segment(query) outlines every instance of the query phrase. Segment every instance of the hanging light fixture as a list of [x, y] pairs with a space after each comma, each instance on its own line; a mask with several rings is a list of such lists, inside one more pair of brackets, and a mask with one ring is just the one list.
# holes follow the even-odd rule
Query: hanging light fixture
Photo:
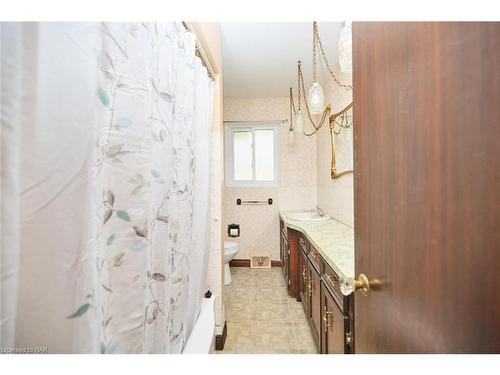
[[318, 38], [317, 23], [313, 21], [313, 82], [309, 90], [308, 96], [309, 108], [311, 114], [319, 114], [323, 112], [324, 106], [324, 95], [323, 90], [321, 86], [317, 80], [317, 73], [316, 62], [317, 52], [316, 47]]
[[[316, 61], [318, 46], [320, 59], [323, 64], [336, 85], [348, 91], [352, 91], [352, 86], [348, 84], [343, 83], [336, 77], [331, 68], [318, 33], [317, 23], [313, 21], [313, 83], [309, 90], [307, 99], [305, 93], [304, 79], [300, 61], [298, 61], [297, 71], [298, 107], [296, 111], [293, 95], [293, 89], [290, 87], [290, 125], [289, 129], [291, 138], [293, 138], [293, 133], [303, 134], [309, 138], [319, 131], [328, 119], [330, 131], [330, 141], [332, 149], [331, 172], [331, 178], [336, 179], [353, 171], [338, 172], [336, 165], [334, 135], [338, 134], [344, 129], [348, 129], [352, 127], [352, 116], [348, 116], [348, 111], [352, 110], [353, 104], [352, 102], [337, 113], [332, 113], [330, 105], [324, 107], [324, 94], [316, 76]], [[348, 63], [347, 53], [348, 45], [350, 45], [350, 24], [343, 27], [348, 27], [347, 35], [343, 43], [344, 53], [344, 57]], [[305, 114], [313, 129], [311, 132], [305, 131]], [[305, 99], [304, 100], [305, 111], [304, 115], [301, 110], [301, 98]], [[322, 114], [320, 118], [313, 119], [313, 114]], [[346, 62], [345, 68], [349, 68]], [[352, 61], [350, 64], [352, 70]]]
[[352, 72], [352, 22], [346, 20], [340, 34], [338, 43], [339, 59], [339, 63], [342, 73], [348, 73]]
[[312, 86], [310, 87], [308, 96], [309, 106], [311, 114], [319, 114], [323, 112], [324, 106], [324, 94], [322, 88], [318, 82], [313, 82]]
[[[325, 100], [323, 90], [317, 79], [317, 63], [316, 61], [318, 56], [333, 80], [338, 86], [348, 91], [352, 91], [352, 86], [339, 81], [333, 72], [325, 53], [318, 31], [317, 23], [313, 21], [313, 82], [308, 92], [307, 99], [305, 96], [305, 90], [304, 79], [301, 65], [301, 61], [298, 61], [297, 71], [298, 107], [296, 111], [293, 95], [293, 89], [290, 87], [290, 132], [294, 132], [297, 134], [303, 134], [307, 136], [311, 136], [317, 132], [324, 124], [328, 117], [332, 123], [331, 110], [330, 106], [325, 107]], [[313, 131], [309, 133], [305, 131], [305, 122], [306, 116], [313, 127]], [[304, 100], [305, 112], [302, 113], [301, 102], [302, 97]], [[321, 118], [315, 120], [311, 115], [322, 114]], [[337, 118], [334, 113], [333, 119]]]

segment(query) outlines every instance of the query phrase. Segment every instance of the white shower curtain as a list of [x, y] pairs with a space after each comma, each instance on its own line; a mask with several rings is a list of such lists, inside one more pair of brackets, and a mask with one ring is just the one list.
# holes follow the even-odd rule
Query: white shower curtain
[[209, 201], [209, 137], [212, 115], [213, 85], [195, 53], [195, 36], [176, 23], [41, 24], [2, 24], [2, 231], [1, 278], [2, 346], [45, 346], [49, 352], [158, 353], [180, 353], [195, 322], [204, 289], [209, 247], [208, 213]]

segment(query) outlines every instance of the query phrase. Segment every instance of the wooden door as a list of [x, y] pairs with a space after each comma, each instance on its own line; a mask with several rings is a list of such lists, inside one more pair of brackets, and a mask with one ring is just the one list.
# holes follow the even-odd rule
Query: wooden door
[[500, 23], [354, 23], [353, 28], [353, 71], [355, 162], [355, 271], [382, 280], [382, 287], [366, 297], [355, 293], [355, 353], [467, 353], [500, 352]]
[[322, 315], [321, 329], [322, 343], [321, 347], [322, 353], [329, 354], [344, 354], [349, 352], [346, 343], [345, 335], [346, 329], [349, 330], [348, 322], [348, 318], [342, 313], [329, 290], [324, 285], [321, 289]]

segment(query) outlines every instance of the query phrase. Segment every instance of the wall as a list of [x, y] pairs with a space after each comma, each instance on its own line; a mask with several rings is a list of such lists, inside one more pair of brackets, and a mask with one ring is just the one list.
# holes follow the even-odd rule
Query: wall
[[206, 55], [215, 74], [214, 113], [213, 118], [212, 138], [211, 183], [210, 190], [211, 188], [211, 238], [209, 262], [209, 267], [207, 275], [207, 289], [211, 290], [216, 300], [215, 308], [216, 334], [220, 335], [223, 331], [225, 321], [224, 312], [223, 289], [223, 272], [222, 233], [221, 220], [222, 216], [223, 182], [222, 120], [222, 106], [223, 100], [222, 79], [222, 56], [220, 23], [192, 23], [193, 30]]
[[[246, 188], [224, 187], [223, 214], [223, 235], [225, 239], [237, 242], [240, 247], [236, 259], [248, 259], [251, 251], [262, 251], [271, 252], [273, 260], [279, 260], [279, 210], [310, 209], [316, 205], [316, 139], [295, 135], [292, 143], [288, 131], [288, 124], [283, 124], [280, 130], [279, 147], [279, 187], [253, 188]], [[289, 97], [274, 97], [272, 98], [224, 98], [224, 121], [268, 121], [289, 119]], [[271, 197], [276, 204], [261, 206], [236, 206], [236, 198], [247, 199], [266, 200]], [[240, 224], [241, 237], [233, 238], [227, 236], [227, 226], [230, 222]]]
[[[331, 154], [331, 150], [329, 130], [327, 123], [315, 136], [317, 151], [317, 197], [318, 205], [329, 215], [341, 221], [350, 226], [354, 226], [353, 174], [348, 174], [343, 176], [336, 180], [332, 180], [330, 176]], [[347, 106], [352, 100], [352, 91], [349, 92], [335, 84], [329, 76], [327, 72], [323, 72], [323, 76], [327, 78], [324, 81], [323, 87], [325, 95], [325, 104], [331, 103], [332, 112], [338, 112]], [[334, 73], [341, 82], [350, 84], [352, 81], [352, 74], [343, 74], [340, 69], [337, 63], [334, 69]], [[337, 153], [346, 152], [342, 145], [338, 143]]]

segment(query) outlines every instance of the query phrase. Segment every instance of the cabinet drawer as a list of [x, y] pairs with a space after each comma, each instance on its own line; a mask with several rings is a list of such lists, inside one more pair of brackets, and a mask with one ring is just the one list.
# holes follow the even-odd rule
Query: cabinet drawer
[[322, 276], [323, 281], [325, 285], [331, 292], [333, 297], [342, 308], [343, 313], [348, 313], [349, 309], [349, 304], [348, 297], [343, 296], [340, 289], [339, 277], [328, 264], [324, 261], [324, 270]]
[[309, 255], [308, 255], [311, 262], [318, 272], [320, 272], [321, 268], [321, 257], [319, 253], [313, 246], [309, 244]]

